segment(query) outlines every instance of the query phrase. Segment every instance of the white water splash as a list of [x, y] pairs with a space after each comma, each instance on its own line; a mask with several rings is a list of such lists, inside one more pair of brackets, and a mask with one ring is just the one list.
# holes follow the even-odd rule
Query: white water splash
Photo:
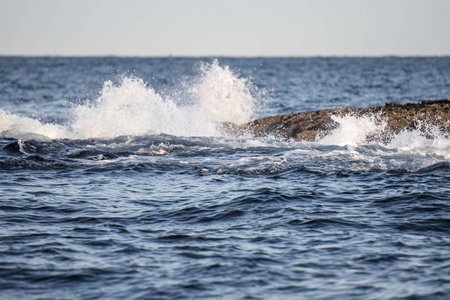
[[[198, 136], [219, 137], [221, 146], [237, 148], [258, 147], [283, 147], [296, 149], [294, 157], [301, 160], [305, 153], [298, 157], [299, 149], [305, 147], [311, 151], [306, 157], [337, 158], [347, 161], [365, 162], [371, 166], [375, 165], [382, 170], [389, 160], [394, 162], [402, 161], [404, 157], [415, 158], [420, 157], [419, 161], [427, 161], [423, 165], [450, 159], [450, 140], [435, 129], [428, 127], [428, 139], [419, 131], [402, 132], [392, 138], [388, 144], [367, 141], [367, 136], [376, 135], [384, 130], [385, 124], [378, 121], [376, 117], [334, 116], [333, 120], [340, 124], [332, 133], [313, 143], [304, 142], [298, 143], [278, 144], [271, 138], [241, 138], [237, 139], [224, 137], [220, 127], [223, 122], [245, 123], [251, 119], [258, 103], [253, 95], [251, 82], [247, 79], [241, 78], [226, 66], [222, 67], [216, 61], [211, 64], [203, 64], [200, 68], [200, 75], [185, 82], [173, 91], [175, 95], [182, 95], [181, 99], [160, 94], [149, 84], [138, 78], [125, 76], [117, 86], [110, 81], [105, 82], [98, 99], [76, 106], [68, 113], [70, 121], [66, 125], [47, 124], [35, 119], [12, 114], [0, 109], [0, 137], [13, 137], [19, 139], [61, 139], [114, 138], [120, 136], [140, 136], [150, 134], [165, 134], [189, 137]], [[151, 152], [156, 156], [165, 152]]]
[[385, 146], [390, 149], [396, 149], [400, 153], [414, 154], [420, 156], [426, 157], [427, 156], [437, 156], [447, 160], [450, 160], [450, 139], [434, 127], [430, 126], [424, 126], [424, 130], [429, 136], [427, 139], [422, 132], [416, 130], [412, 131], [403, 131], [393, 137], [391, 141]]
[[348, 145], [353, 146], [364, 144], [366, 144], [367, 136], [379, 133], [384, 130], [386, 124], [382, 122], [378, 122], [374, 116], [359, 117], [357, 116], [348, 115], [343, 117], [337, 116], [331, 116], [332, 119], [340, 125], [328, 135], [317, 141], [321, 145], [333, 145], [344, 146]]
[[[387, 169], [399, 167], [397, 163], [406, 169], [417, 169], [437, 163], [450, 160], [450, 139], [436, 128], [429, 124], [423, 123], [418, 126], [422, 130], [403, 131], [395, 135], [386, 143], [379, 141], [374, 141], [367, 137], [380, 134], [385, 129], [386, 123], [380, 121], [374, 116], [357, 117], [348, 115], [342, 117], [332, 116], [333, 120], [340, 124], [339, 126], [326, 136], [316, 142], [310, 144], [320, 146], [341, 146], [337, 149], [325, 149], [313, 155], [321, 158], [333, 157], [345, 160], [347, 162], [363, 162], [370, 166], [369, 169], [375, 166], [380, 169]], [[376, 146], [371, 149], [370, 146]], [[388, 165], [392, 167], [385, 167]]]
[[68, 134], [67, 130], [63, 126], [43, 123], [38, 120], [26, 117], [15, 115], [1, 109], [0, 110], [0, 136], [5, 137], [25, 138], [32, 139], [47, 139], [45, 138], [54, 139], [65, 138]]
[[116, 86], [110, 81], [105, 83], [101, 92], [101, 96], [93, 103], [89, 103], [76, 107], [73, 113], [74, 119], [71, 129], [73, 137], [82, 138], [111, 138], [123, 135], [141, 135], [157, 133], [164, 133], [176, 135], [189, 135], [189, 133], [195, 133], [201, 135], [211, 131], [212, 128], [205, 127], [203, 133], [198, 126], [195, 121], [195, 114], [190, 121], [187, 117], [191, 112], [189, 108], [184, 108], [180, 107], [170, 99], [164, 99], [151, 87], [146, 84], [141, 79], [125, 77], [120, 85]]
[[191, 87], [190, 92], [196, 104], [196, 108], [204, 118], [218, 122], [225, 122], [244, 123], [249, 121], [253, 115], [256, 103], [256, 99], [252, 95], [250, 91], [251, 84], [246, 78], [239, 78], [232, 72], [228, 66], [220, 67], [216, 59], [212, 64], [202, 64], [201, 69], [202, 77]]
[[71, 129], [74, 137], [83, 138], [109, 138], [124, 135], [134, 135], [157, 134], [162, 133], [181, 136], [217, 136], [221, 134], [219, 127], [222, 122], [230, 122], [241, 123], [249, 121], [253, 114], [256, 102], [250, 91], [248, 79], [239, 78], [226, 66], [222, 68], [215, 60], [212, 64], [202, 64], [201, 69], [201, 76], [188, 85], [188, 89], [183, 93], [189, 95], [190, 103], [184, 105], [175, 101], [168, 96], [163, 97], [141, 79], [125, 77], [119, 86], [115, 86], [109, 81], [105, 83], [100, 96], [94, 103], [77, 106], [74, 112], [75, 117]]
[[188, 104], [177, 101], [168, 96], [162, 96], [149, 84], [138, 78], [132, 77], [124, 77], [119, 85], [115, 85], [110, 81], [105, 82], [98, 99], [78, 106], [68, 113], [71, 118], [70, 122], [64, 126], [42, 123], [37, 120], [10, 114], [3, 111], [0, 117], [0, 132], [3, 136], [16, 137], [26, 133], [38, 138], [38, 134], [51, 139], [64, 138], [78, 139], [95, 138], [112, 138], [125, 135], [167, 134], [181, 136], [217, 136], [222, 135], [220, 127], [223, 122], [243, 123], [249, 121], [253, 115], [257, 101], [251, 93], [251, 83], [246, 78], [241, 78], [227, 66], [222, 67], [215, 61], [211, 64], [202, 64], [200, 68], [201, 75], [180, 87], [181, 93], [189, 98]]

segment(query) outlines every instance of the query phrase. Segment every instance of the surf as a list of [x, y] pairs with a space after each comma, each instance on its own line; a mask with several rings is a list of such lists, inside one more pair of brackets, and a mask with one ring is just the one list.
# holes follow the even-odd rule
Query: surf
[[[264, 101], [250, 79], [244, 77], [228, 66], [221, 66], [217, 60], [210, 63], [201, 63], [195, 76], [183, 80], [171, 90], [157, 90], [152, 84], [134, 76], [122, 76], [117, 83], [107, 79], [99, 91], [99, 97], [72, 105], [68, 110], [65, 123], [60, 124], [43, 122], [42, 120], [10, 113], [0, 109], [0, 137], [22, 140], [82, 140], [93, 139], [104, 145], [103, 140], [115, 140], [124, 145], [142, 137], [164, 141], [170, 144], [174, 136], [190, 139], [201, 136], [208, 146], [245, 149], [270, 147], [290, 149], [296, 153], [314, 149], [307, 157], [317, 157], [317, 150], [323, 157], [338, 154], [328, 147], [340, 147], [339, 153], [350, 158], [355, 150], [364, 152], [363, 158], [376, 159], [377, 155], [399, 158], [401, 153], [424, 157], [431, 156], [437, 159], [450, 159], [450, 143], [448, 137], [448, 121], [450, 102], [447, 100], [366, 108], [342, 108], [305, 112], [254, 119]], [[367, 151], [371, 145], [375, 145], [376, 152]], [[407, 122], [401, 123], [403, 115], [408, 115]], [[151, 150], [150, 153], [165, 153]], [[393, 121], [401, 125], [396, 127]], [[140, 153], [147, 153], [145, 148]]]
[[251, 120], [258, 106], [258, 100], [253, 93], [255, 89], [250, 80], [241, 76], [228, 66], [220, 66], [216, 59], [211, 63], [202, 63], [199, 68], [198, 75], [182, 82], [171, 91], [158, 92], [151, 84], [139, 78], [132, 76], [122, 76], [120, 83], [114, 84], [111, 80], [105, 81], [99, 93], [99, 97], [93, 100], [88, 99], [83, 103], [74, 105], [67, 112], [68, 117], [65, 124], [58, 124], [46, 123], [38, 119], [12, 114], [4, 110], [0, 110], [0, 136], [10, 138], [57, 139], [64, 139], [115, 138], [121, 136], [140, 136], [154, 134], [166, 134], [178, 136], [222, 136], [221, 124], [225, 122], [244, 123]]

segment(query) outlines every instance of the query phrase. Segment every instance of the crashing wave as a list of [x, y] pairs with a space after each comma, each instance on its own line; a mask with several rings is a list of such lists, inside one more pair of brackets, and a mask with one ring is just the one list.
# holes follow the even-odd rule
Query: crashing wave
[[384, 143], [390, 142], [395, 136], [407, 132], [420, 132], [422, 136], [432, 139], [438, 135], [448, 137], [450, 130], [450, 100], [435, 100], [433, 101], [423, 101], [419, 103], [397, 104], [388, 104], [382, 106], [367, 108], [339, 108], [285, 115], [279, 115], [260, 119], [244, 124], [226, 123], [224, 127], [227, 132], [234, 135], [250, 134], [256, 136], [273, 136], [285, 139], [299, 141], [316, 141], [327, 139], [331, 134], [336, 137], [340, 133], [340, 139], [355, 138], [360, 141], [380, 141]]

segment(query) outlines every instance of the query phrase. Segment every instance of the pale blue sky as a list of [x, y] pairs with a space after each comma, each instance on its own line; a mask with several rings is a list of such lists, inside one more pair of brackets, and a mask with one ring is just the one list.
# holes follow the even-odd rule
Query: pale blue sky
[[356, 55], [360, 56], [385, 55], [450, 55], [450, 0], [274, 0], [246, 1], [168, 0], [162, 1], [120, 0], [0, 0], [0, 55], [75, 55], [162, 56], [309, 56]]

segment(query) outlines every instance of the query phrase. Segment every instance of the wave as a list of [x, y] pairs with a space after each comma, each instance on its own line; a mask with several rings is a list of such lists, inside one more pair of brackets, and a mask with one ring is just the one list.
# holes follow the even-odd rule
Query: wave
[[67, 138], [69, 134], [68, 130], [64, 126], [44, 123], [39, 120], [12, 114], [7, 111], [0, 109], [0, 137], [22, 139], [58, 139]]
[[123, 77], [120, 84], [114, 85], [111, 80], [105, 82], [98, 98], [76, 106], [68, 112], [69, 120], [67, 124], [61, 125], [44, 123], [38, 120], [11, 114], [5, 110], [0, 110], [0, 133], [2, 137], [42, 139], [63, 139], [113, 138], [124, 135], [130, 135], [135, 136], [161, 133], [180, 136], [221, 136], [220, 125], [224, 122], [244, 123], [250, 121], [258, 104], [258, 100], [251, 92], [256, 89], [247, 78], [242, 78], [227, 66], [221, 67], [217, 60], [210, 64], [201, 64], [200, 69], [200, 76], [194, 78], [175, 89], [172, 94], [182, 94], [183, 98], [158, 93], [151, 85], [136, 77]]
[[395, 149], [400, 155], [403, 153], [414, 154], [422, 156], [426, 156], [430, 155], [440, 157], [444, 159], [450, 159], [450, 140], [447, 134], [441, 131], [431, 124], [420, 124], [416, 130], [403, 130], [397, 134], [393, 134], [389, 140], [385, 141], [376, 141], [366, 138], [376, 135], [385, 130], [386, 123], [378, 121], [374, 116], [368, 116], [360, 117], [348, 115], [340, 117], [332, 115], [332, 119], [339, 124], [329, 135], [323, 137], [317, 141], [318, 145], [330, 146], [334, 145], [343, 147], [348, 146], [353, 147], [369, 145], [378, 145], [382, 149]]
[[393, 172], [408, 173], [415, 172], [422, 173], [437, 172], [448, 170], [450, 159], [448, 146], [435, 146], [417, 145], [409, 147], [388, 147], [375, 144], [338, 146], [334, 145], [322, 145], [311, 142], [294, 142], [255, 138], [235, 139], [219, 137], [180, 137], [160, 134], [144, 136], [123, 136], [113, 139], [63, 140], [16, 140], [0, 139], [0, 169], [42, 169], [55, 169], [66, 168], [70, 170], [79, 168], [98, 171], [129, 170], [141, 171], [152, 170], [159, 172], [172, 171], [197, 175], [228, 174], [244, 175], [265, 175], [276, 176], [285, 174], [308, 173], [328, 175], [338, 173], [343, 176], [353, 172]]
[[[218, 62], [200, 65], [199, 75], [181, 84], [172, 91], [159, 93], [151, 85], [136, 77], [123, 77], [118, 85], [109, 81], [105, 82], [98, 98], [69, 108], [66, 124], [50, 124], [37, 119], [16, 115], [0, 109], [0, 137], [17, 139], [15, 142], [3, 141], [5, 157], [12, 169], [17, 162], [26, 165], [87, 165], [161, 163], [166, 166], [194, 166], [204, 172], [253, 174], [263, 172], [273, 174], [295, 170], [321, 171], [362, 170], [383, 170], [427, 171], [442, 167], [447, 168], [450, 157], [450, 138], [431, 125], [423, 124], [419, 126], [421, 130], [405, 130], [393, 135], [388, 141], [367, 140], [367, 136], [376, 135], [384, 130], [386, 124], [373, 117], [333, 116], [333, 121], [339, 124], [327, 135], [315, 141], [294, 142], [277, 139], [271, 136], [255, 137], [248, 135], [238, 137], [227, 135], [220, 126], [225, 122], [242, 123], [249, 122], [257, 111], [261, 102], [251, 81], [238, 75], [227, 66], [220, 66]], [[423, 128], [428, 126], [425, 135]], [[153, 157], [160, 157], [156, 162]]]

